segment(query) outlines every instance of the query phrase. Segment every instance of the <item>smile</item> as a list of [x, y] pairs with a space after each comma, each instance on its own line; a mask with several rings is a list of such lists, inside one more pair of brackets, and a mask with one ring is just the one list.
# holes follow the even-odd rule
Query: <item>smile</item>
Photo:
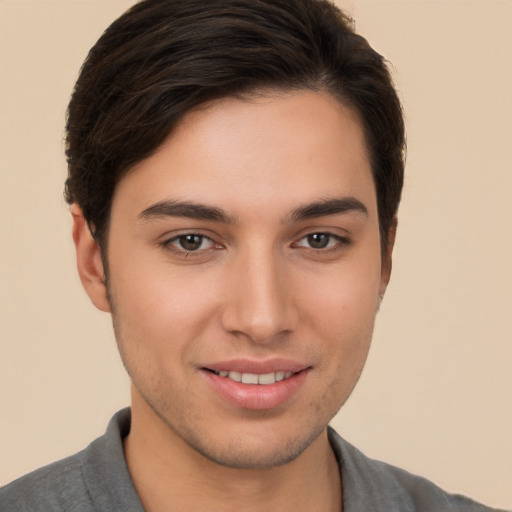
[[289, 378], [294, 375], [294, 372], [288, 371], [279, 371], [262, 374], [250, 373], [243, 373], [235, 371], [227, 371], [223, 370], [218, 372], [211, 370], [215, 374], [239, 383], [248, 384], [270, 385]]
[[203, 373], [209, 385], [216, 395], [238, 408], [257, 410], [270, 410], [281, 406], [289, 402], [300, 390], [308, 377], [311, 367], [299, 368], [297, 364], [293, 369], [270, 371], [270, 367], [259, 373], [256, 368], [238, 368], [238, 370], [252, 370], [251, 372], [245, 371], [214, 369], [203, 367]]

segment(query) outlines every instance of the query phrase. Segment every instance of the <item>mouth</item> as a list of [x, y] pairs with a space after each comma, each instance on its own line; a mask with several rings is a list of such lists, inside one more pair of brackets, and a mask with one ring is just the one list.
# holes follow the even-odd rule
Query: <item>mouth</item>
[[281, 381], [286, 380], [301, 372], [283, 371], [285, 370], [260, 374], [256, 373], [251, 373], [223, 370], [217, 371], [207, 368], [203, 369], [223, 378], [229, 379], [237, 383], [257, 385], [271, 385]]
[[312, 367], [306, 364], [283, 359], [274, 359], [265, 361], [234, 360], [209, 364], [201, 368], [202, 372], [211, 388], [219, 396], [230, 404], [242, 409], [263, 410], [269, 410], [277, 408], [291, 402], [293, 398], [300, 390], [305, 383]]

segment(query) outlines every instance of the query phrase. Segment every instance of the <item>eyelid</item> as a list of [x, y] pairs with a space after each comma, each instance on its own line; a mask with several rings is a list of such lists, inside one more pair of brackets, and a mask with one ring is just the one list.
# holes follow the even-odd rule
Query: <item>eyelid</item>
[[[213, 248], [221, 248], [221, 244], [215, 241], [212, 236], [207, 235], [199, 230], [186, 230], [172, 234], [172, 236], [167, 235], [158, 244], [165, 249], [171, 250], [178, 254], [189, 255], [199, 255]], [[178, 245], [179, 239], [188, 236], [196, 236], [202, 238], [202, 242], [209, 241], [208, 247], [194, 250], [188, 250]]]
[[[331, 232], [331, 231], [319, 229], [320, 230], [316, 230], [310, 231], [299, 238], [293, 244], [293, 246], [317, 252], [317, 253], [335, 251], [351, 243], [351, 239], [347, 236], [342, 235]], [[316, 248], [301, 244], [302, 241], [307, 240], [307, 238], [316, 234], [320, 234], [328, 236], [331, 239], [326, 247], [320, 248]]]
[[[215, 240], [213, 236], [205, 234], [202, 230], [190, 229], [172, 233], [166, 233], [157, 244], [164, 248], [183, 255], [198, 256], [213, 249], [220, 249], [225, 246]], [[319, 253], [335, 252], [341, 248], [352, 243], [351, 236], [333, 233], [330, 229], [318, 229], [309, 230], [295, 239], [291, 246], [295, 248], [299, 248]], [[179, 238], [193, 235], [201, 238], [201, 246], [204, 242], [208, 242], [207, 247], [202, 247], [195, 250], [188, 250], [179, 246]], [[329, 241], [326, 247], [319, 248], [311, 247], [307, 242], [307, 238], [316, 234], [321, 234], [329, 237]]]

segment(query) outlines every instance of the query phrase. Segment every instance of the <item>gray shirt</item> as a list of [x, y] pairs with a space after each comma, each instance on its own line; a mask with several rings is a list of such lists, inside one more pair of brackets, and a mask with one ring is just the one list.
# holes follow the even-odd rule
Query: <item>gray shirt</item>
[[[122, 440], [130, 430], [130, 409], [124, 409], [116, 414], [110, 422], [105, 435], [97, 439], [81, 452], [37, 470], [0, 489], [0, 512], [115, 512], [144, 512], [128, 471], [124, 455]], [[440, 512], [449, 511], [472, 512], [488, 512], [493, 510], [462, 496], [448, 494], [427, 480], [390, 465], [370, 459], [344, 440], [333, 430], [329, 428], [329, 440], [339, 463], [342, 479], [344, 512]]]

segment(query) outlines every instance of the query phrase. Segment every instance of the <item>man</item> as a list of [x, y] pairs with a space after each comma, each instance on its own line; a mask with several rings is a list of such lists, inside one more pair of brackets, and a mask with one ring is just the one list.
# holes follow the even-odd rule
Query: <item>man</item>
[[404, 135], [400, 105], [382, 58], [354, 33], [347, 18], [325, 1], [167, 1], [150, 0], [138, 4], [110, 27], [91, 52], [83, 68], [70, 104], [67, 131], [68, 178], [65, 193], [71, 208], [79, 273], [85, 289], [96, 308], [111, 313], [120, 353], [133, 384], [131, 411], [122, 411], [112, 421], [105, 436], [80, 453], [6, 486], [0, 495], [1, 510], [260, 510], [271, 507], [280, 510], [488, 510], [468, 499], [448, 495], [429, 482], [363, 456], [326, 426], [355, 387], [369, 348], [375, 316], [389, 280], [397, 211], [402, 186]]

